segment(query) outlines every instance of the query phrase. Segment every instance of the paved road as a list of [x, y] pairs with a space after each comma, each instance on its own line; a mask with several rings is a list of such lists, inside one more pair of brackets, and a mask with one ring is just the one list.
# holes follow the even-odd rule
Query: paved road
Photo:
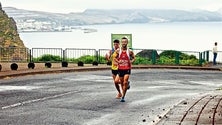
[[1, 125], [15, 124], [18, 125], [94, 125], [151, 125], [157, 123], [159, 116], [166, 113], [170, 109], [185, 99], [194, 97], [213, 91], [222, 86], [221, 79], [221, 72], [215, 71], [184, 70], [156, 69], [143, 69], [137, 70], [132, 70], [131, 83], [131, 87], [126, 96], [126, 101], [124, 104], [115, 98], [116, 94], [109, 70], [101, 71], [80, 72], [56, 74], [39, 75], [20, 77], [9, 79], [0, 80], [0, 121]]

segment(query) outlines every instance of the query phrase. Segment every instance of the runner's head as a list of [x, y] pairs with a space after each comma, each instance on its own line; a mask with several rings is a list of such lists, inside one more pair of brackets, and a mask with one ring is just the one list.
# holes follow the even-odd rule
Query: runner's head
[[128, 40], [126, 37], [123, 37], [121, 40], [122, 44], [122, 48], [127, 48]]
[[217, 42], [215, 42], [215, 46], [217, 46]]
[[119, 47], [120, 41], [117, 39], [115, 39], [113, 43], [114, 47], [114, 49], [118, 49]]

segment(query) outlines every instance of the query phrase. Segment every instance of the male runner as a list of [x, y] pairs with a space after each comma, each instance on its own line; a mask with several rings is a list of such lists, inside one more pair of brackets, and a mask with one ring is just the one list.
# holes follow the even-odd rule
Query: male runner
[[120, 99], [122, 96], [119, 84], [120, 84], [118, 73], [118, 63], [114, 61], [114, 57], [116, 57], [116, 53], [117, 55], [116, 51], [119, 47], [120, 41], [116, 39], [113, 43], [114, 47], [113, 49], [109, 50], [108, 54], [106, 54], [106, 59], [107, 61], [111, 61], [112, 63], [111, 69], [112, 73], [112, 75], [116, 89], [118, 92], [117, 96], [115, 97], [118, 99]]
[[125, 96], [127, 91], [128, 85], [128, 80], [131, 73], [131, 68], [132, 68], [131, 66], [132, 64], [135, 60], [136, 59], [133, 51], [128, 48], [127, 49], [128, 39], [125, 37], [124, 36], [121, 40], [122, 44], [122, 47], [116, 51], [117, 55], [115, 56], [114, 61], [116, 61], [118, 63], [118, 67], [120, 82], [122, 87], [123, 93], [122, 91], [122, 96], [120, 101], [123, 102], [125, 102]]

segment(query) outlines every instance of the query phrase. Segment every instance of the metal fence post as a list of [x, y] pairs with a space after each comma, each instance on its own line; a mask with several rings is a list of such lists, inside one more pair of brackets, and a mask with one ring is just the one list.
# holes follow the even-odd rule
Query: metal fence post
[[152, 64], [156, 64], [156, 51], [154, 50], [152, 50]]
[[179, 52], [177, 50], [175, 53], [175, 64], [179, 64]]
[[30, 52], [29, 57], [30, 61], [28, 62], [33, 62], [32, 57], [32, 51], [33, 50], [29, 49], [29, 54]]
[[199, 52], [199, 65], [202, 65], [202, 52]]
[[206, 59], [208, 63], [209, 61], [209, 51], [210, 50], [206, 51]]
[[203, 54], [203, 60], [206, 60], [206, 51], [204, 51]]
[[67, 60], [64, 58], [66, 58], [65, 54], [65, 50], [62, 50], [62, 54], [63, 58], [62, 56], [62, 61], [63, 61]]
[[101, 61], [100, 56], [100, 52], [101, 50], [99, 48], [98, 53], [98, 63], [101, 64], [101, 62], [100, 59]]
[[33, 47], [31, 50], [31, 58], [32, 62], [34, 62], [33, 57], [34, 53], [33, 55]]
[[96, 58], [97, 63], [99, 60], [98, 54], [98, 50], [96, 50], [95, 52], [96, 56], [95, 54]]

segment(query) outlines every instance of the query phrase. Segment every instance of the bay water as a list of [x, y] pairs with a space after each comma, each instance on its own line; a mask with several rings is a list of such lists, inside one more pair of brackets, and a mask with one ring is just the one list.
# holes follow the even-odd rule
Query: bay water
[[[169, 50], [192, 51], [199, 51], [212, 50], [214, 42], [218, 42], [218, 50], [222, 50], [222, 22], [172, 22], [170, 23], [158, 23], [136, 24], [116, 24], [100, 25], [96, 25], [78, 26], [70, 32], [36, 32], [20, 33], [20, 36], [24, 43], [26, 47], [30, 48], [80, 48], [89, 49], [87, 48], [96, 49], [111, 49], [111, 34], [132, 34], [132, 44], [133, 48], [140, 49], [154, 49]], [[98, 32], [84, 33], [83, 28], [88, 28], [97, 29]]]

